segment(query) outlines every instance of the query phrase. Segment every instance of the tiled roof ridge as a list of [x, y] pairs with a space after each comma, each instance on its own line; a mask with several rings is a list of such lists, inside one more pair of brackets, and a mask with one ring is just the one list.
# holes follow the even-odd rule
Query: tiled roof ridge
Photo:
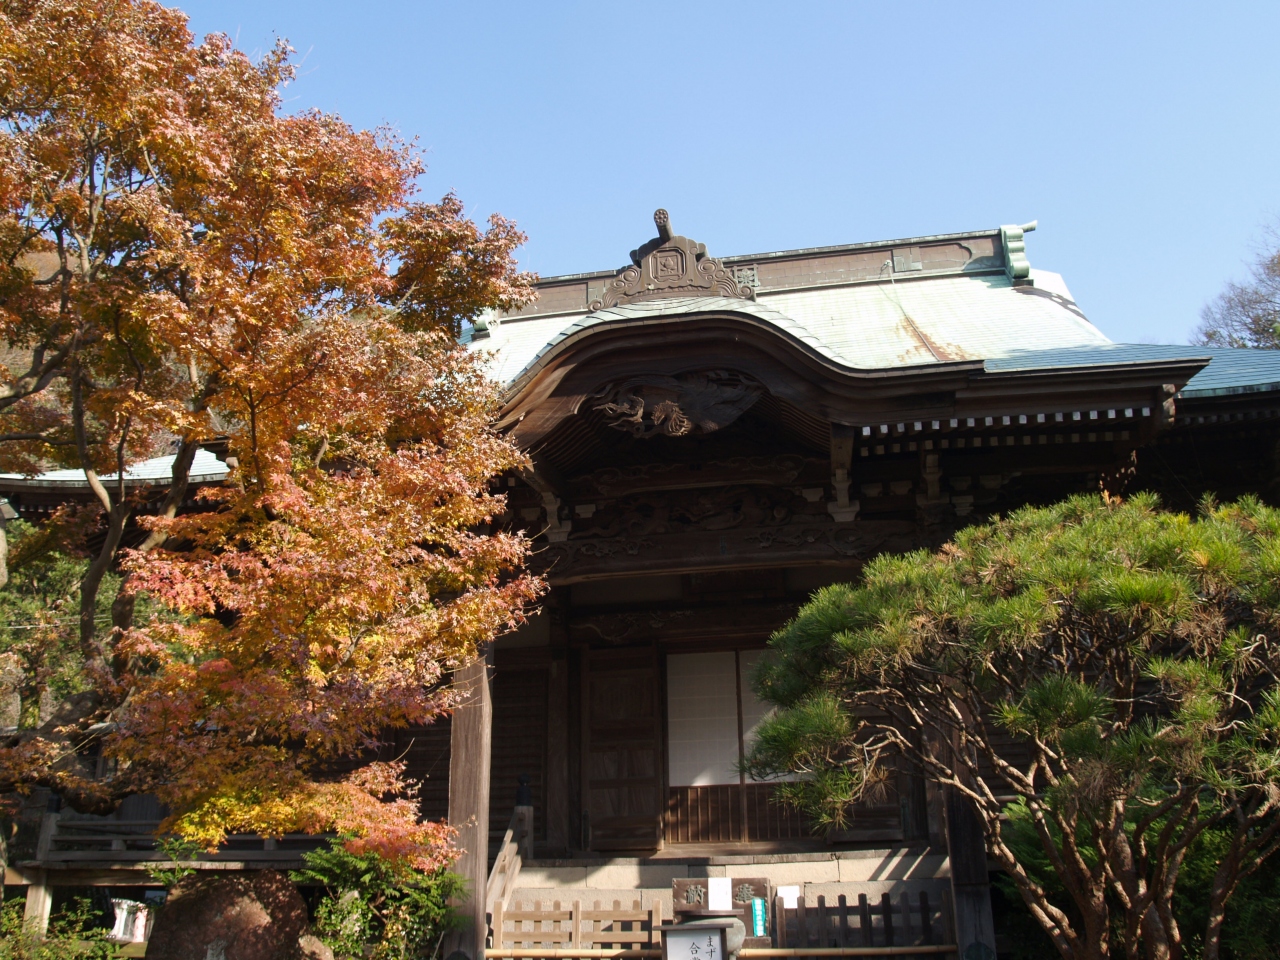
[[[843, 253], [971, 239], [1000, 237], [1003, 226], [988, 229], [841, 244], [729, 255], [716, 258], [727, 264], [738, 264], [756, 261], [824, 256]], [[537, 286], [571, 281], [614, 277], [622, 267], [615, 267], [578, 273], [560, 274], [539, 277]]]

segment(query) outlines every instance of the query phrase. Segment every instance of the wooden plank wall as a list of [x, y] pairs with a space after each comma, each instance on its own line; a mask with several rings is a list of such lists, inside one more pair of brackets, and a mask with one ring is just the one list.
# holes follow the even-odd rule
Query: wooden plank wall
[[548, 672], [545, 657], [531, 662], [527, 656], [522, 661], [499, 655], [493, 683], [494, 705], [490, 799], [490, 853], [495, 856], [496, 848], [509, 824], [515, 803], [518, 780], [521, 774], [529, 775], [534, 811], [534, 841], [546, 841], [546, 785]]
[[[490, 854], [491, 860], [512, 816], [519, 775], [530, 775], [535, 824], [535, 840], [546, 840], [547, 658], [541, 649], [498, 652], [493, 682], [492, 761], [490, 783]], [[379, 755], [379, 759], [403, 759], [407, 764], [407, 775], [421, 781], [420, 806], [426, 818], [437, 819], [447, 818], [451, 723], [446, 717], [428, 726], [396, 731]]]

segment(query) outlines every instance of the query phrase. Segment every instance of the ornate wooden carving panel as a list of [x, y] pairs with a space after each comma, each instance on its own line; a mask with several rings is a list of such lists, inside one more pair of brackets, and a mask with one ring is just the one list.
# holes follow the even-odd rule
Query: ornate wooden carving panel
[[791, 455], [773, 456], [740, 456], [690, 463], [651, 463], [620, 467], [608, 466], [576, 478], [571, 483], [576, 499], [615, 498], [646, 491], [690, 489], [737, 484], [784, 486], [801, 481], [806, 474], [820, 482], [825, 482], [828, 465], [827, 461]]

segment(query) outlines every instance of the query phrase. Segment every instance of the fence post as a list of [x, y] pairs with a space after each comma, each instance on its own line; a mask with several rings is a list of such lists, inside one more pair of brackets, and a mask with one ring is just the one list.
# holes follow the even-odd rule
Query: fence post
[[922, 889], [919, 894], [919, 904], [921, 919], [921, 924], [924, 943], [930, 945], [935, 943], [933, 932], [932, 917], [928, 893]]
[[870, 906], [866, 894], [860, 893], [858, 897], [859, 901], [859, 922], [863, 947], [870, 947], [874, 945], [873, 923]]
[[903, 891], [900, 896], [900, 903], [902, 927], [902, 938], [904, 944], [909, 944], [913, 941], [912, 929], [910, 896], [908, 892]]
[[504, 915], [504, 900], [498, 899], [493, 904], [491, 921], [492, 927], [492, 946], [501, 949], [503, 945]]

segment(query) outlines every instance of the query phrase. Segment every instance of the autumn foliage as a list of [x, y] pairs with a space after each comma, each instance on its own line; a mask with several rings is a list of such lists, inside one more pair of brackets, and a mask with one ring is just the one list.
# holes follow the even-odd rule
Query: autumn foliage
[[[0, 791], [50, 786], [81, 809], [104, 811], [130, 793], [153, 792], [174, 811], [168, 826], [212, 846], [228, 832], [340, 831], [360, 838], [353, 842], [433, 867], [446, 850], [444, 827], [420, 822], [396, 764], [373, 764], [342, 778], [325, 773], [371, 748], [387, 728], [428, 722], [450, 706], [441, 675], [519, 618], [540, 585], [520, 572], [528, 543], [486, 527], [505, 505], [491, 490], [493, 476], [523, 465], [522, 455], [491, 429], [495, 389], [454, 339], [462, 323], [485, 308], [516, 306], [531, 297], [532, 276], [518, 272], [511, 254], [524, 237], [500, 216], [480, 230], [451, 194], [435, 205], [414, 198], [420, 163], [412, 147], [386, 131], [360, 131], [322, 112], [281, 115], [279, 90], [292, 76], [284, 44], [255, 64], [219, 35], [194, 43], [182, 13], [146, 2], [0, 2], [0, 330], [8, 346], [0, 393], [0, 469], [33, 470], [53, 462], [83, 468], [101, 507], [101, 538], [80, 587], [75, 639], [83, 662], [84, 690], [53, 715], [0, 741]], [[137, 516], [137, 501], [115, 475], [129, 463], [177, 449], [174, 483], [156, 515]], [[226, 485], [203, 492], [195, 509], [181, 510], [194, 451], [217, 437], [234, 465]], [[112, 569], [126, 575], [109, 624], [95, 619], [98, 587]], [[94, 777], [80, 757], [100, 747], [111, 773]], [[140, 590], [156, 613], [134, 623]]]

